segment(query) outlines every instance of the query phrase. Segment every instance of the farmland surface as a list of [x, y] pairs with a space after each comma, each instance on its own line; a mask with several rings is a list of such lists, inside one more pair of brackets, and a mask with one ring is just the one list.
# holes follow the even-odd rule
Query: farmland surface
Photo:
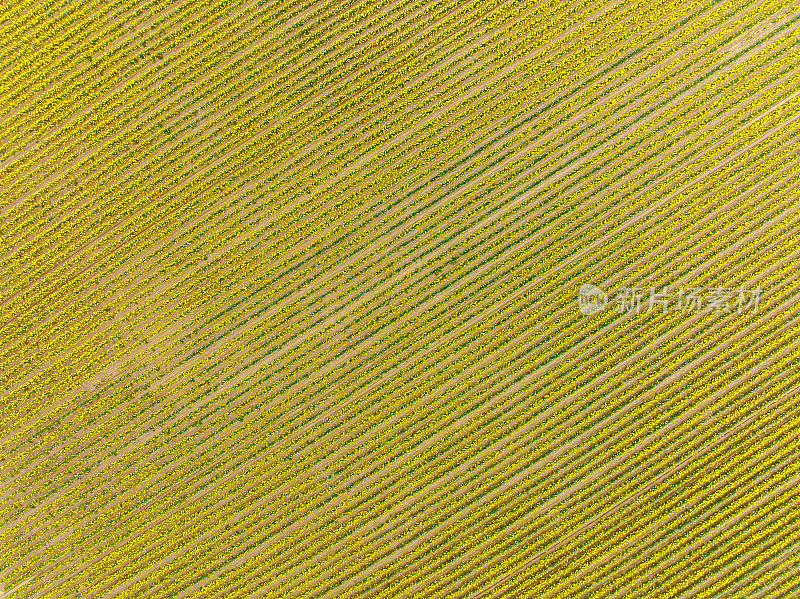
[[800, 596], [800, 3], [790, 1], [478, 0], [13, 0], [0, 7], [0, 595], [16, 599], [117, 598], [183, 599], [290, 598], [781, 599]]

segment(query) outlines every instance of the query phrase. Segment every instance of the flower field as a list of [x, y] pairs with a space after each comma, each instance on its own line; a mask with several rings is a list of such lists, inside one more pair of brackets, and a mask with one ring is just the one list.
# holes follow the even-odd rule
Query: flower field
[[[785, 599], [800, 593], [800, 9], [786, 0], [727, 1], [373, 0], [18, 0], [0, 8], [0, 598], [287, 599], [292, 598]], [[620, 289], [642, 289], [641, 311], [613, 310]], [[736, 292], [758, 289], [761, 301], [737, 309]], [[579, 311], [580, 286], [596, 290], [591, 311]], [[689, 288], [716, 290], [674, 303]]]

